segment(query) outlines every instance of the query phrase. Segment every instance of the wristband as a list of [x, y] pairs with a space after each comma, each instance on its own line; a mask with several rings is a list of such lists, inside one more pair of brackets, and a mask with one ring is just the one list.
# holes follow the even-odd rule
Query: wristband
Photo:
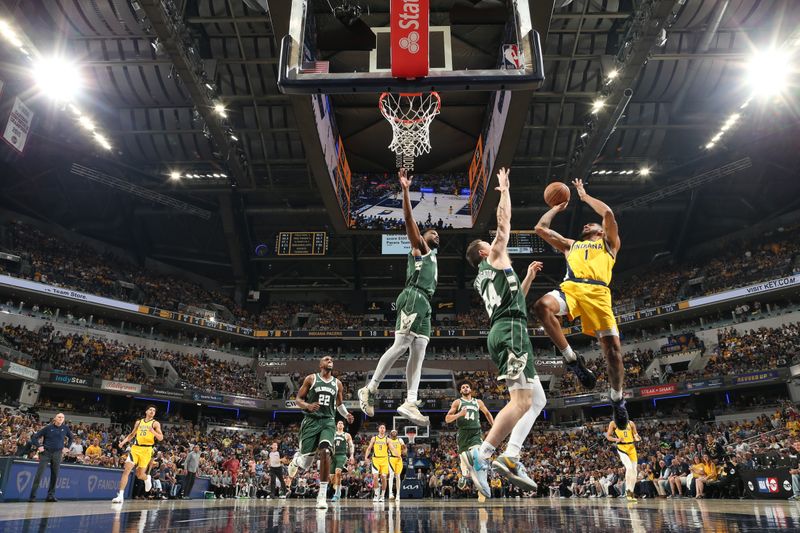
[[337, 412], [342, 416], [346, 418], [349, 414], [348, 410], [347, 409], [344, 404], [345, 403], [342, 403], [337, 406]]

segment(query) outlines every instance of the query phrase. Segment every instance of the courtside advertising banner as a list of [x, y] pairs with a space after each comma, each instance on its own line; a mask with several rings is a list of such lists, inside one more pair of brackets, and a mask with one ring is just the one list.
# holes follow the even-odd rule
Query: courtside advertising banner
[[391, 0], [390, 28], [392, 76], [399, 78], [419, 78], [426, 77], [429, 72], [429, 0]]
[[9, 362], [9, 367], [5, 370], [10, 374], [16, 375], [33, 381], [37, 380], [39, 375], [38, 370], [21, 365], [14, 362]]
[[139, 384], [111, 380], [107, 380], [103, 379], [101, 382], [101, 389], [106, 390], [130, 393], [140, 393], [143, 387]]
[[19, 98], [15, 98], [15, 102], [12, 109], [2, 138], [13, 148], [21, 154], [24, 150], [28, 134], [30, 130], [33, 113]]

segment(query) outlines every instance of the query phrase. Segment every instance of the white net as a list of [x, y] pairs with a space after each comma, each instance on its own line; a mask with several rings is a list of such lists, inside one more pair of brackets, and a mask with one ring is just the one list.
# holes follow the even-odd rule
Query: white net
[[431, 147], [430, 138], [430, 125], [434, 117], [440, 113], [441, 101], [438, 92], [424, 93], [382, 93], [379, 102], [379, 109], [392, 127], [393, 137], [389, 147], [396, 155], [397, 167], [413, 170], [415, 158], [430, 152]]

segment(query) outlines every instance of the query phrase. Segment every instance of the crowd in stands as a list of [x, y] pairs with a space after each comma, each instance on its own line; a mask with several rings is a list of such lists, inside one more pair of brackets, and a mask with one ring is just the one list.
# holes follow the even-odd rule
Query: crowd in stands
[[[0, 242], [0, 249], [23, 257], [22, 265], [16, 272], [8, 272], [9, 262], [0, 262], [0, 271], [42, 282], [173, 311], [183, 310], [191, 314], [201, 314], [219, 305], [217, 320], [258, 329], [352, 330], [367, 327], [392, 327], [390, 320], [365, 320], [364, 315], [351, 313], [340, 302], [308, 303], [281, 302], [271, 303], [252, 313], [239, 306], [227, 291], [210, 289], [188, 279], [143, 268], [128, 259], [100, 251], [85, 243], [49, 235], [31, 225], [11, 221], [7, 226], [5, 242]], [[612, 285], [615, 306], [622, 310], [672, 303], [683, 297], [715, 292], [790, 273], [798, 269], [799, 242], [793, 238], [795, 228], [789, 228], [757, 242], [735, 243], [726, 247], [726, 251], [712, 258], [679, 265], [650, 268], [646, 273], [617, 277]], [[479, 303], [473, 303], [469, 312], [442, 318], [436, 325], [475, 329], [487, 327], [488, 320]], [[354, 191], [368, 195], [389, 195], [396, 185], [394, 176], [359, 176], [354, 179]], [[426, 177], [426, 185], [438, 190], [458, 190], [463, 184], [458, 183], [458, 176]]]
[[[771, 416], [763, 415], [754, 420], [712, 424], [692, 421], [676, 412], [670, 416], [636, 421], [642, 441], [636, 444], [639, 458], [636, 496], [645, 498], [712, 497], [742, 497], [746, 492], [740, 476], [743, 470], [778, 466], [797, 468], [800, 460], [800, 416], [789, 403], [775, 409]], [[185, 420], [162, 420], [165, 440], [157, 445], [152, 474], [159, 482], [155, 491], [145, 497], [180, 497], [187, 453], [196, 445], [202, 454], [198, 474], [209, 477], [216, 497], [275, 497], [268, 475], [267, 458], [271, 444], [276, 443], [285, 466], [297, 448], [298, 423], [273, 423], [242, 430], [206, 428]], [[613, 445], [604, 438], [607, 420], [562, 430], [538, 421], [522, 449], [521, 459], [539, 486], [536, 493], [523, 494], [494, 475], [489, 479], [495, 497], [525, 497], [594, 498], [624, 496], [624, 471]], [[475, 497], [470, 485], [463, 491], [457, 488], [460, 472], [454, 432], [450, 428], [435, 429], [431, 437], [413, 445], [416, 455], [426, 466], [417, 466], [427, 496], [446, 498]], [[67, 454], [66, 462], [121, 468], [124, 454], [116, 444], [129, 429], [136, 416], [122, 415], [116, 417], [124, 422], [110, 425], [71, 423], [67, 412], [67, 421], [76, 437]], [[0, 455], [36, 459], [38, 453], [29, 438], [48, 421], [38, 419], [37, 415], [6, 407], [0, 414]], [[344, 475], [345, 498], [370, 498], [372, 494], [371, 466], [362, 459], [366, 444], [375, 427], [364, 427], [354, 436], [356, 463]], [[314, 497], [319, 487], [319, 474], [315, 467], [297, 477], [291, 489], [292, 497]]]
[[204, 390], [257, 397], [263, 395], [261, 386], [254, 371], [252, 362], [243, 364], [232, 361], [213, 359], [202, 352], [191, 354], [175, 351], [149, 349], [133, 344], [124, 344], [109, 338], [84, 334], [63, 334], [54, 330], [50, 324], [33, 331], [21, 326], [2, 324], [0, 331], [0, 342], [28, 356], [31, 360], [20, 360], [16, 362], [44, 370], [62, 371], [70, 374], [91, 376], [103, 379], [123, 381], [141, 384], [157, 384], [157, 377], [145, 375], [142, 364], [145, 359], [168, 361], [188, 387]]
[[[688, 264], [649, 267], [645, 273], [624, 277], [612, 283], [613, 301], [616, 307], [623, 310], [635, 304], [637, 308], [641, 308], [677, 302], [681, 296], [694, 296], [710, 294], [777, 277], [791, 274], [800, 269], [797, 261], [800, 253], [800, 243], [796, 237], [796, 232], [800, 226], [793, 226], [776, 232], [769, 236], [750, 241], [729, 243], [722, 252], [710, 258], [704, 258]], [[696, 280], [692, 287], [687, 287], [682, 294], [678, 294], [690, 280]]]
[[755, 370], [772, 369], [789, 366], [800, 357], [800, 323], [782, 325], [777, 328], [761, 328], [740, 333], [733, 328], [721, 331], [718, 335], [718, 345], [713, 351], [703, 371], [703, 376], [736, 374]]

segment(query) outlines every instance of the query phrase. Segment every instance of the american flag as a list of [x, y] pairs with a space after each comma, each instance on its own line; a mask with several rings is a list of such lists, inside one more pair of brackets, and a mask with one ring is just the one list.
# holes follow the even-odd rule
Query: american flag
[[329, 61], [317, 61], [313, 62], [303, 63], [302, 67], [300, 72], [304, 74], [311, 74], [315, 73], [320, 74], [325, 73], [329, 73]]

